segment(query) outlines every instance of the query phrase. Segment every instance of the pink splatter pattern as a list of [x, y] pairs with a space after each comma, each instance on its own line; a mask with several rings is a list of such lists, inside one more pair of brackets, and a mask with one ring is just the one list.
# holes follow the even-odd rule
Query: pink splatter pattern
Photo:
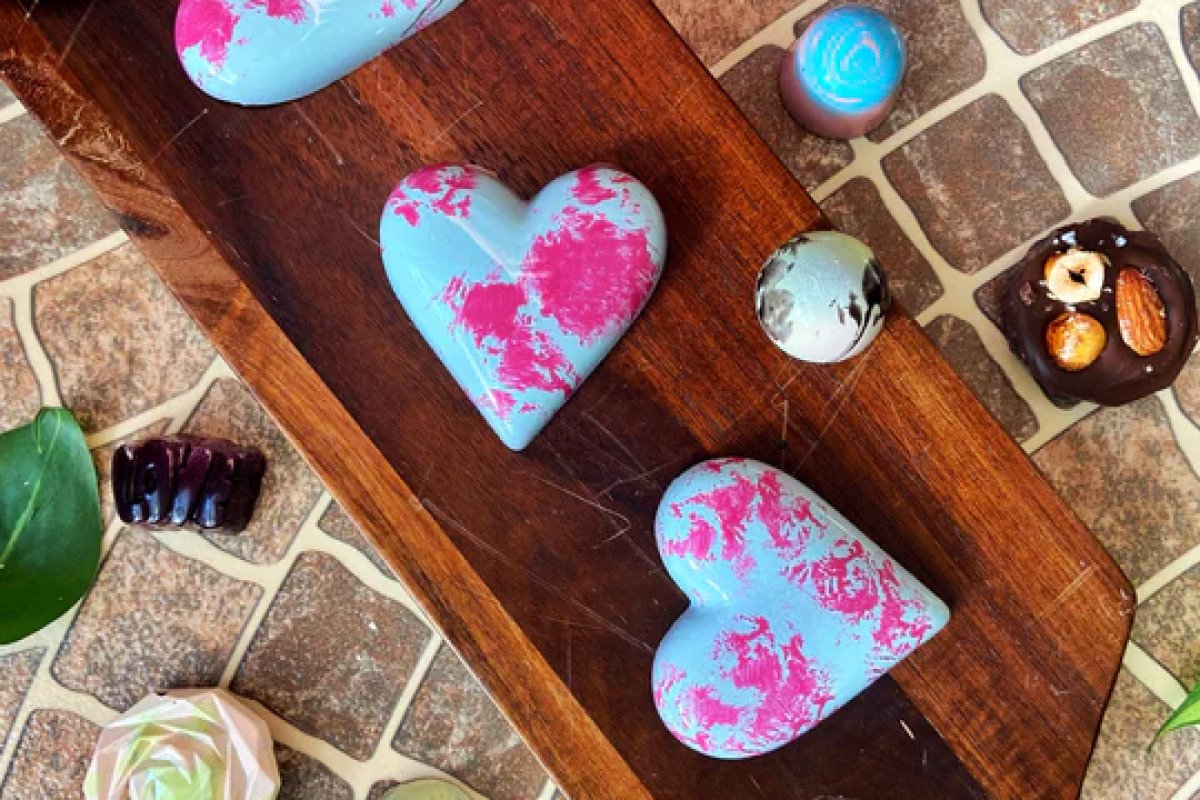
[[420, 223], [420, 212], [422, 208], [431, 209], [447, 217], [468, 218], [471, 210], [471, 198], [470, 191], [476, 187], [477, 181], [473, 171], [457, 165], [439, 165], [425, 168], [411, 174], [398, 186], [389, 199], [387, 204], [394, 214], [402, 217], [414, 228]]
[[543, 312], [557, 321], [560, 327], [586, 344], [624, 328], [636, 317], [656, 282], [659, 270], [652, 257], [645, 229], [625, 230], [603, 215], [568, 207], [561, 212], [558, 228], [535, 238], [522, 265], [522, 279], [538, 294]]
[[239, 17], [234, 13], [232, 5], [224, 0], [198, 0], [181, 6], [177, 19], [175, 31], [177, 49], [181, 53], [197, 45], [202, 58], [219, 68], [224, 66]]
[[681, 681], [687, 677], [685, 671], [671, 663], [660, 664], [656, 669], [657, 673], [653, 690], [656, 703], [661, 703], [669, 692]]
[[594, 166], [585, 168], [579, 171], [576, 183], [571, 192], [573, 197], [583, 205], [596, 205], [618, 197], [617, 192], [603, 184], [600, 179], [600, 169]]
[[[824, 530], [824, 525], [813, 515], [810, 505], [803, 497], [785, 498], [777, 475], [767, 472], [754, 481], [738, 473], [733, 473], [733, 483], [698, 494], [690, 501], [707, 509], [715, 516], [718, 524], [715, 529], [696, 513], [689, 514], [689, 533], [684, 540], [663, 542], [665, 554], [689, 554], [700, 560], [713, 561], [712, 545], [718, 538], [721, 542], [721, 558], [731, 563], [735, 576], [745, 579], [757, 564], [746, 543], [747, 527], [755, 521], [762, 523], [773, 547], [780, 556], [791, 563], [789, 570], [803, 570], [804, 564], [796, 562], [807, 543], [812, 529]], [[682, 510], [677, 504], [670, 509], [678, 517]], [[722, 469], [720, 462], [711, 462], [718, 472]]]
[[294, 24], [298, 24], [306, 20], [308, 15], [308, 8], [303, 0], [248, 0], [246, 8], [262, 8], [268, 17], [278, 19], [284, 19]]
[[453, 312], [452, 329], [460, 326], [470, 334], [476, 346], [498, 361], [496, 376], [503, 386], [516, 391], [535, 389], [569, 396], [579, 383], [578, 375], [565, 355], [546, 333], [535, 330], [533, 316], [521, 310], [529, 301], [522, 285], [505, 282], [494, 274], [489, 280], [478, 283], [468, 283], [461, 277], [452, 278], [442, 296]]

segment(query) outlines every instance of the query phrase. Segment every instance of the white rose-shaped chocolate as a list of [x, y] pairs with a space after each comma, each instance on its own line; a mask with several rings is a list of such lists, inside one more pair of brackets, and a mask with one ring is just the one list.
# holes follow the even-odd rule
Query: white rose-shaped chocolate
[[271, 736], [266, 724], [235, 696], [221, 689], [186, 689], [148, 696], [102, 731], [84, 786], [86, 800], [275, 800], [281, 784]]

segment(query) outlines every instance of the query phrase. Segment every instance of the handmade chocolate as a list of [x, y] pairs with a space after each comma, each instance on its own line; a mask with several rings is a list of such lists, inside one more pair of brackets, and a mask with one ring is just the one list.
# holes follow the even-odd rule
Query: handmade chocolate
[[814, 363], [831, 363], [851, 358], [866, 349], [883, 328], [890, 297], [886, 278], [870, 248], [852, 237], [838, 232], [819, 231], [797, 236], [774, 253], [763, 268], [758, 279], [756, 301], [759, 320], [768, 336], [776, 345], [793, 357]]
[[414, 324], [501, 440], [513, 450], [524, 448], [591, 373], [633, 323], [656, 286], [666, 257], [667, 237], [663, 217], [651, 192], [633, 177], [608, 166], [593, 166], [556, 178], [527, 205], [487, 170], [468, 165], [443, 165], [423, 169], [403, 179], [391, 196], [382, 215], [380, 234], [385, 268], [393, 289]]
[[1033, 246], [1014, 271], [1003, 304], [1004, 328], [1011, 346], [1053, 402], [1063, 404], [1081, 400], [1110, 406], [1128, 403], [1171, 385], [1185, 364], [1197, 339], [1197, 307], [1190, 276], [1170, 256], [1157, 237], [1148, 232], [1127, 230], [1113, 219], [1101, 218], [1060, 228]]
[[864, 135], [879, 126], [891, 111], [900, 90], [906, 66], [906, 48], [902, 35], [889, 19], [877, 10], [861, 6], [843, 6], [819, 15], [789, 49], [781, 66], [780, 87], [785, 107], [797, 122], [811, 132], [828, 138], [849, 139]]
[[274, 800], [279, 796], [281, 781], [269, 727], [244, 701], [224, 689], [175, 689], [165, 693], [149, 695], [102, 729], [82, 787], [84, 800]]
[[666, 727], [686, 746], [716, 758], [739, 759], [774, 751], [816, 726], [941, 630], [949, 621], [949, 610], [935, 595], [811, 490], [787, 474], [759, 462], [737, 458], [708, 461], [691, 468], [670, 485], [659, 506], [655, 523], [658, 548], [667, 571], [692, 602], [659, 644], [653, 667], [653, 700]]
[[250, 521], [266, 467], [265, 456], [256, 448], [243, 448], [225, 440], [179, 436], [145, 440], [121, 445], [114, 453], [112, 467], [113, 496], [119, 517], [127, 524], [157, 527], [190, 527], [228, 532], [243, 532]]
[[197, 86], [215, 99], [252, 106], [280, 103], [308, 95], [346, 76], [359, 66], [453, 11], [463, 0], [341, 0], [332, 3], [313, 0], [181, 0], [175, 22], [175, 48], [187, 74]]

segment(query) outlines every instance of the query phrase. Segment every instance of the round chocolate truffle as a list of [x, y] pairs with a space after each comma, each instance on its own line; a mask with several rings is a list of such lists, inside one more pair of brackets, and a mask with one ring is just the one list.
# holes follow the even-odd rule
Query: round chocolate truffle
[[796, 121], [811, 132], [828, 138], [849, 139], [864, 135], [880, 125], [891, 111], [900, 90], [906, 66], [906, 47], [899, 30], [885, 15], [871, 8], [851, 5], [837, 8], [818, 16], [792, 46], [784, 59], [780, 74], [782, 96], [785, 106]]
[[797, 236], [774, 253], [762, 269], [757, 285], [756, 298], [759, 320], [770, 339], [792, 357], [813, 363], [831, 363], [846, 360], [864, 351], [883, 328], [890, 297], [885, 276], [869, 247], [852, 237], [838, 232], [821, 231]]
[[1112, 219], [1100, 218], [1060, 228], [1035, 245], [1015, 268], [1005, 294], [1003, 310], [1005, 331], [1011, 346], [1052, 401], [1062, 406], [1079, 400], [1112, 406], [1129, 403], [1171, 385], [1185, 364], [1197, 340], [1197, 307], [1189, 274], [1173, 260], [1156, 236], [1146, 231], [1129, 231]]

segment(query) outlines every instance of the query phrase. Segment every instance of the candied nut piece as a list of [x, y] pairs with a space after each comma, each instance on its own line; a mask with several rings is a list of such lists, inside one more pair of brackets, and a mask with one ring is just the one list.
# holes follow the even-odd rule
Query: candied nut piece
[[267, 463], [258, 449], [240, 447], [227, 440], [181, 437], [151, 438], [122, 445], [114, 452], [112, 474], [114, 500], [120, 518], [127, 524], [161, 527], [191, 527], [229, 532], [241, 532], [249, 525]]
[[1055, 362], [1060, 368], [1069, 372], [1077, 372], [1087, 368], [1099, 357], [1107, 342], [1107, 335], [1103, 326], [1097, 319], [1085, 314], [1070, 312], [1061, 315], [1051, 322], [1046, 331], [1046, 341], [1048, 350]]
[[1161, 297], [1151, 281], [1137, 269], [1127, 267], [1119, 273], [1116, 284], [1116, 310], [1121, 338], [1129, 348], [1139, 355], [1145, 357], [1151, 356], [1162, 350], [1166, 343], [1167, 335], [1166, 311]]
[[1073, 249], [1066, 252], [1053, 255], [1045, 262], [1044, 273], [1048, 292], [1052, 298], [1069, 305], [1093, 302], [1102, 296], [1107, 265], [1107, 259], [1100, 253], [1077, 249]]

